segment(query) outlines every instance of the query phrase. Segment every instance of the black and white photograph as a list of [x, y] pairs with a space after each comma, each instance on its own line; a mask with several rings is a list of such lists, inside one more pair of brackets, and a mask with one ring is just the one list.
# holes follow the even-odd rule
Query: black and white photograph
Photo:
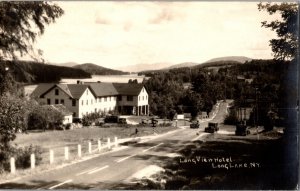
[[299, 1], [184, 1], [168, 0], [151, 1], [112, 0], [108, 1], [0, 1], [0, 190], [207, 190], [299, 190]]

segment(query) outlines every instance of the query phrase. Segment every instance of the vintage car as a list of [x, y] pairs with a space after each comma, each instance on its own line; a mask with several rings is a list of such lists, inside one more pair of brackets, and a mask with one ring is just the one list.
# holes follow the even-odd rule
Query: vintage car
[[205, 128], [205, 132], [211, 133], [215, 133], [214, 132], [219, 130], [218, 123], [213, 122], [209, 122], [208, 125], [209, 126]]
[[118, 123], [121, 124], [127, 124], [127, 119], [125, 118], [121, 118], [121, 116], [118, 120]]
[[111, 116], [106, 116], [104, 120], [105, 123], [118, 123], [119, 119], [119, 117], [115, 115], [109, 115]]
[[240, 123], [236, 125], [236, 128], [235, 135], [240, 136], [245, 136], [249, 134], [250, 134], [250, 132], [246, 125], [241, 123]]
[[192, 121], [191, 125], [190, 123], [190, 128], [200, 128], [200, 124], [198, 120], [194, 121]]

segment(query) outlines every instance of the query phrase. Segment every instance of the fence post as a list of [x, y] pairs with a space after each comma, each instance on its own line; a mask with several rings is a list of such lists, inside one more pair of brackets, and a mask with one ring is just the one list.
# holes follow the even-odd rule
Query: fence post
[[15, 165], [15, 159], [16, 158], [12, 157], [10, 159], [10, 170], [12, 174], [14, 174], [16, 170]]
[[33, 154], [32, 153], [30, 157], [31, 163], [31, 169], [34, 169], [35, 167], [35, 155]]
[[115, 147], [118, 147], [118, 139], [119, 138], [115, 137], [115, 143], [114, 141]]
[[65, 154], [65, 160], [69, 160], [69, 151], [68, 147], [66, 147], [64, 148]]
[[89, 141], [88, 144], [88, 151], [90, 155], [92, 152], [92, 148], [91, 141]]
[[107, 138], [107, 146], [109, 150], [111, 147], [110, 142], [110, 138]]
[[101, 149], [101, 142], [102, 141], [98, 140], [98, 151], [102, 150]]
[[49, 152], [50, 154], [50, 164], [53, 164], [54, 160], [54, 153], [52, 149], [51, 148]]
[[81, 157], [81, 145], [79, 143], [78, 148], [78, 157]]

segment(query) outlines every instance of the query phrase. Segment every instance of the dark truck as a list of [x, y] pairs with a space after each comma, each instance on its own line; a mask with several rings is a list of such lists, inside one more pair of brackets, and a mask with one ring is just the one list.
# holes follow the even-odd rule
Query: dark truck
[[209, 126], [205, 128], [205, 132], [211, 133], [215, 133], [214, 132], [219, 130], [218, 123], [213, 122], [209, 122], [208, 125]]
[[250, 132], [248, 128], [247, 127], [246, 123], [245, 122], [241, 122], [237, 124], [236, 127], [235, 135], [240, 136], [245, 136], [249, 134], [250, 134]]
[[116, 123], [123, 124], [127, 124], [127, 122], [126, 118], [124, 118], [114, 115], [110, 115], [112, 116], [106, 116], [104, 120], [105, 123]]

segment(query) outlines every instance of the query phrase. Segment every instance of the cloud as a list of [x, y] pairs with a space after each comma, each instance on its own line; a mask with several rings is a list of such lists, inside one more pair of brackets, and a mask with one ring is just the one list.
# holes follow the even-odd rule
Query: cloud
[[108, 19], [98, 16], [97, 16], [95, 20], [96, 25], [97, 24], [101, 24], [105, 25], [112, 24], [111, 21], [108, 20]]
[[154, 24], [159, 24], [165, 21], [170, 21], [174, 19], [175, 19], [175, 15], [170, 9], [164, 8], [163, 8], [157, 16], [149, 21], [149, 23]]
[[132, 29], [133, 24], [130, 22], [129, 21], [125, 22], [125, 24], [123, 26], [123, 30], [127, 32], [130, 31], [131, 27]]
[[[120, 65], [132, 65], [142, 63], [158, 63], [165, 62], [177, 64], [183, 62], [202, 62], [212, 58], [222, 56], [243, 55], [254, 58], [265, 58], [270, 57], [269, 41], [273, 36], [274, 32], [261, 27], [260, 21], [267, 20], [266, 14], [258, 11], [256, 3], [250, 2], [245, 3], [193, 2], [151, 2], [93, 1], [83, 2], [72, 1], [74, 2], [58, 2], [65, 11], [65, 15], [58, 19], [56, 23], [47, 26], [45, 33], [37, 42], [37, 48], [44, 50], [44, 58], [52, 62], [65, 62], [74, 61], [79, 63], [92, 62], [108, 67], [116, 67]], [[272, 20], [275, 16], [270, 16]]]

